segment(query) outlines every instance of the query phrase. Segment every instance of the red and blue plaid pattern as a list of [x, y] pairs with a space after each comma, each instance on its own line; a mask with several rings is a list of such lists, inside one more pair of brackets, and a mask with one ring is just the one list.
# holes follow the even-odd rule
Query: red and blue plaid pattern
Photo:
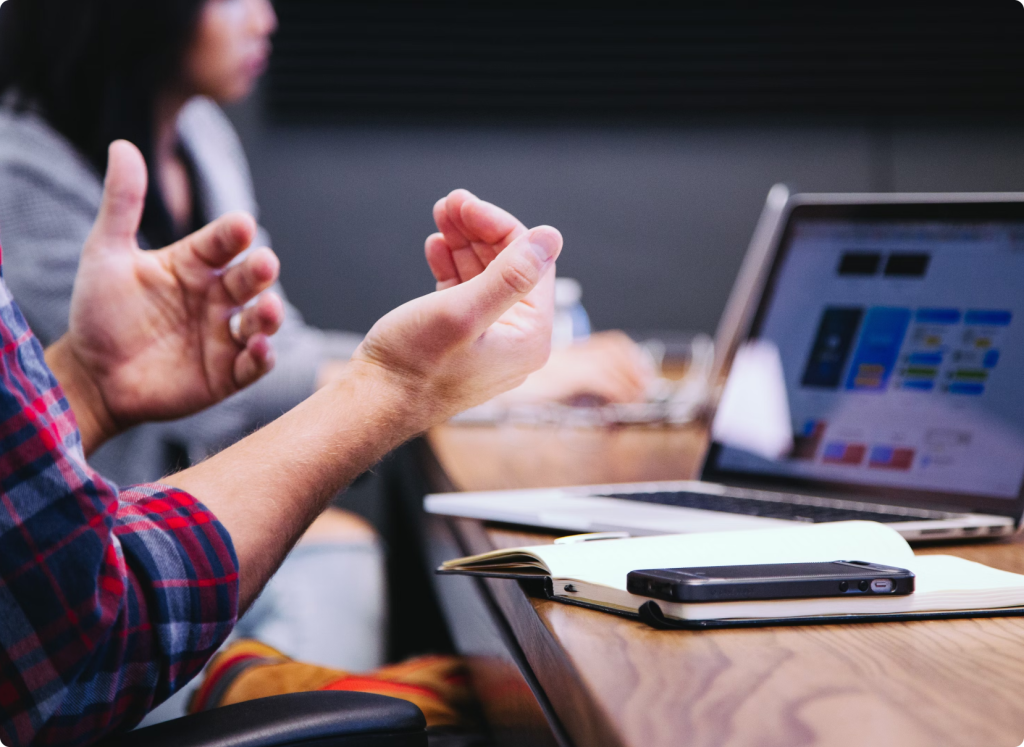
[[0, 742], [10, 747], [29, 745], [87, 745], [114, 731], [129, 728], [196, 674], [228, 635], [237, 617], [238, 562], [227, 531], [204, 506], [184, 492], [153, 484], [120, 490], [91, 470], [84, 459], [78, 427], [66, 398], [45, 363], [42, 349], [0, 278]]

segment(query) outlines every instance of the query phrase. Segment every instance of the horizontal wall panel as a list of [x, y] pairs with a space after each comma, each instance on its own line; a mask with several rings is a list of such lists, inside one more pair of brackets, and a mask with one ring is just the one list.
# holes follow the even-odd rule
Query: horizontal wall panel
[[281, 21], [269, 78], [268, 105], [277, 118], [307, 120], [323, 117], [452, 120], [667, 118], [763, 114], [872, 117], [1011, 118], [1024, 108], [1024, 7], [1014, 0], [930, 3], [903, 0], [801, 3], [773, 0], [755, 4], [633, 1], [611, 3], [519, 2], [448, 0], [281, 0], [276, 4]]

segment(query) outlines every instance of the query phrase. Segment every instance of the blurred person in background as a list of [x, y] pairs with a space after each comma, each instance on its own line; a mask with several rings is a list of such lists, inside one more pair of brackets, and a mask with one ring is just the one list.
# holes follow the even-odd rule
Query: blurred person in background
[[[144, 249], [169, 244], [219, 216], [237, 209], [259, 215], [247, 162], [239, 140], [219, 105], [247, 97], [266, 67], [277, 22], [270, 0], [9, 0], [0, 7], [0, 222], [6, 279], [29, 323], [45, 346], [67, 331], [71, 291], [83, 243], [99, 210], [108, 145], [119, 137], [135, 144], [143, 154], [151, 178], [138, 241]], [[294, 657], [350, 670], [368, 669], [382, 664], [384, 623], [383, 564], [379, 540], [370, 526], [356, 515], [332, 508], [316, 522], [239, 625], [240, 635], [260, 639]], [[257, 384], [202, 413], [183, 420], [139, 426], [112, 440], [90, 460], [94, 467], [120, 484], [145, 482], [200, 461], [303, 401], [316, 389], [337, 378], [363, 337], [355, 333], [321, 330], [306, 324], [278, 284], [274, 290], [284, 299], [285, 319], [275, 339], [277, 367]], [[583, 394], [611, 402], [640, 400], [653, 375], [635, 346], [624, 334], [595, 335], [592, 342], [556, 352], [548, 365], [505, 401], [568, 400]], [[473, 252], [452, 253], [460, 272], [475, 272]], [[270, 246], [268, 234], [260, 227], [253, 245]], [[166, 713], [175, 716], [181, 706], [173, 704]]]

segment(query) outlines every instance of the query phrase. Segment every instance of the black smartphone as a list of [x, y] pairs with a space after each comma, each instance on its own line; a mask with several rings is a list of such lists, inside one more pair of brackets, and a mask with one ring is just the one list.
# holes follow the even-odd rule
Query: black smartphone
[[904, 569], [860, 561], [835, 561], [831, 562], [767, 564], [638, 570], [627, 575], [627, 589], [631, 593], [663, 600], [689, 603], [752, 600], [766, 600], [825, 597], [907, 595], [914, 591], [914, 573]]

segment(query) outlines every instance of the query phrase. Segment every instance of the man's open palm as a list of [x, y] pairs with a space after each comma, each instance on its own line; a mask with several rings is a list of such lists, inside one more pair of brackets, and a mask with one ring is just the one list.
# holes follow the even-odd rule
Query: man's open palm
[[95, 386], [110, 417], [118, 429], [146, 420], [170, 419], [190, 414], [215, 403], [257, 380], [273, 366], [273, 355], [267, 337], [276, 331], [284, 316], [280, 298], [267, 293], [241, 313], [241, 322], [234, 337], [229, 329], [229, 317], [275, 282], [280, 264], [270, 248], [256, 250], [234, 265], [228, 263], [249, 246], [255, 234], [255, 221], [246, 214], [229, 214], [172, 246], [156, 251], [142, 251], [136, 242], [147, 185], [146, 165], [138, 149], [122, 140], [112, 145], [100, 214], [84, 246], [72, 296], [68, 335], [57, 344], [66, 346]]

